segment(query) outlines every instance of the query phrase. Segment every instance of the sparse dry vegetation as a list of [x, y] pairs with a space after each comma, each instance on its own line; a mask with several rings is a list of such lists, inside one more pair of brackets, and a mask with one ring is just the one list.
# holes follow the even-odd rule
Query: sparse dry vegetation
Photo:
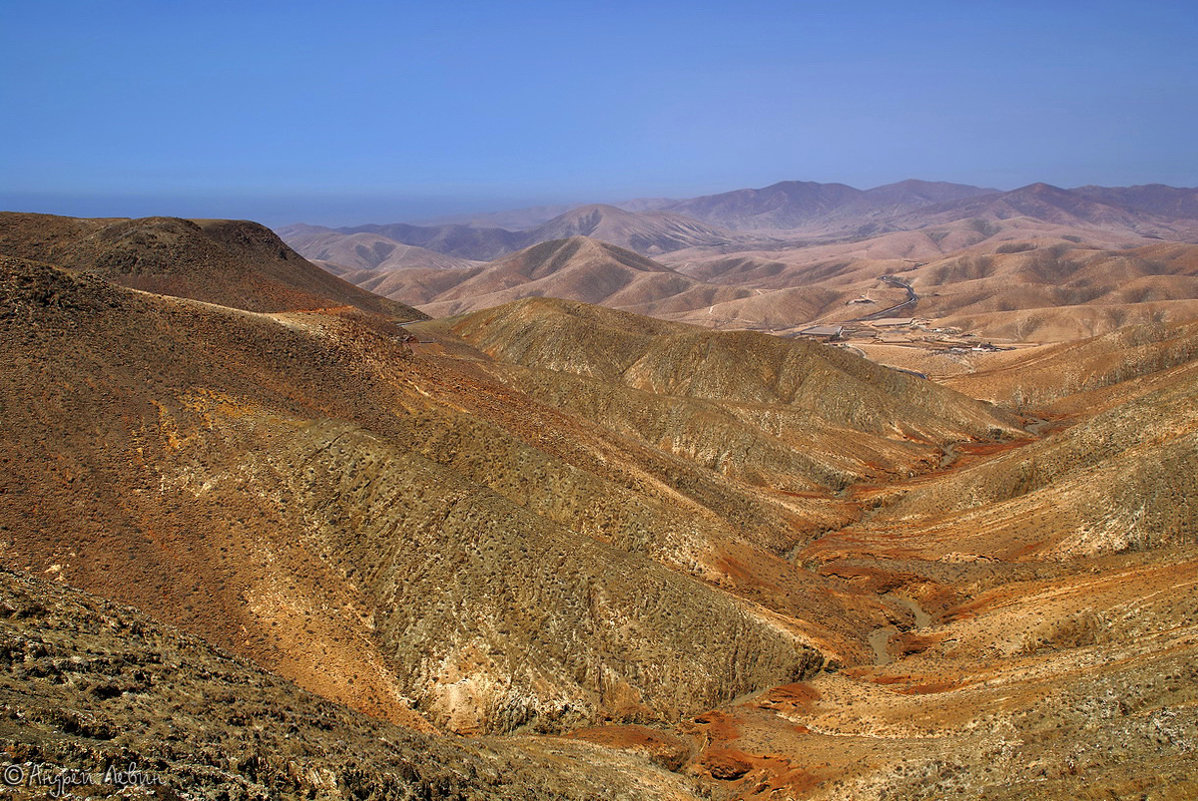
[[[167, 779], [158, 798], [908, 798], [1193, 797], [1198, 537], [1194, 325], [1159, 319], [1078, 342], [970, 357], [990, 365], [939, 383], [876, 365], [847, 350], [748, 331], [720, 331], [542, 297], [399, 327], [401, 308], [320, 278], [260, 226], [216, 221], [85, 221], [6, 214], [0, 223], [0, 555], [0, 733], [9, 760], [82, 768], [134, 760]], [[1017, 247], [954, 256], [937, 265], [891, 264], [929, 299], [951, 305], [949, 285], [970, 285], [968, 305], [995, 309], [1018, 295], [988, 297], [987, 281], [1012, 283], [1011, 293], [1095, 305], [1114, 274], [1121, 298], [1152, 305], [1191, 257], [1187, 246], [1159, 245], [1118, 255], [1022, 239]], [[558, 275], [594, 244], [573, 240], [513, 265]], [[970, 236], [1004, 236], [1005, 221], [972, 213], [963, 224]], [[717, 269], [778, 277], [777, 261], [730, 259]], [[628, 252], [601, 251], [638, 275], [675, 276]], [[823, 259], [813, 270], [849, 274], [861, 263]]]

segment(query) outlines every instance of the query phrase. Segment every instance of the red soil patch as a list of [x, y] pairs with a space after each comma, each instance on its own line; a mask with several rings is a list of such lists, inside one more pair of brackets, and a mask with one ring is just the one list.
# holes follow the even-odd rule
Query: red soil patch
[[942, 637], [935, 635], [924, 635], [911, 632], [903, 632], [891, 638], [890, 643], [891, 652], [896, 656], [905, 656], [920, 653], [937, 644], [941, 641]]
[[821, 696], [817, 690], [806, 683], [800, 682], [773, 688], [766, 693], [758, 703], [759, 708], [775, 711], [804, 712], [810, 712]]
[[740, 729], [732, 715], [718, 711], [710, 711], [695, 717], [694, 722], [700, 725], [711, 740], [730, 741], [740, 736]]
[[[876, 675], [869, 679], [872, 683], [885, 686], [903, 683], [912, 681], [913, 677], [909, 675]], [[865, 675], [861, 678], [867, 678]]]
[[647, 753], [651, 761], [663, 766], [672, 771], [678, 771], [693, 754], [696, 744], [691, 738], [639, 725], [613, 725], [582, 728], [565, 735], [567, 739], [582, 740], [613, 749], [641, 751]]
[[754, 797], [777, 790], [785, 790], [788, 797], [813, 788], [819, 779], [816, 775], [806, 770], [794, 766], [789, 759], [779, 755], [753, 755], [737, 749], [714, 746], [704, 751], [699, 760], [699, 766], [715, 779], [726, 782], [740, 781], [737, 798]]
[[[696, 717], [697, 728], [708, 737], [708, 744], [692, 764], [692, 770], [700, 774], [706, 773], [716, 780], [732, 784], [734, 795], [730, 798], [755, 798], [775, 790], [783, 790], [788, 798], [815, 786], [821, 778], [794, 764], [791, 759], [776, 753], [753, 753], [730, 743], [740, 737], [742, 726], [754, 726], [750, 718], [756, 713], [746, 711], [751, 717], [739, 717], [733, 714], [715, 711]], [[795, 709], [811, 707], [821, 697], [819, 691], [802, 681], [773, 688], [766, 695], [761, 710], [776, 711], [777, 707], [770, 709], [769, 704], [788, 705]], [[793, 734], [809, 734], [807, 727], [787, 723], [787, 730]]]
[[720, 748], [709, 748], [700, 756], [700, 765], [709, 772], [712, 777], [718, 780], [728, 781], [738, 779], [748, 773], [753, 767], [751, 758], [743, 752], [734, 749]]

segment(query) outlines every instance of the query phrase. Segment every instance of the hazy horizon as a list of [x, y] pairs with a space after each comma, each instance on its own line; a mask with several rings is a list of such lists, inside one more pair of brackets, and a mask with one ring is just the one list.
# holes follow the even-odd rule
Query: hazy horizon
[[1009, 189], [1039, 181], [1060, 185], [1198, 184], [1190, 132], [1198, 121], [1198, 67], [1188, 53], [1198, 26], [1191, 4], [1159, 1], [1091, 3], [1080, 9], [1016, 2], [999, 5], [844, 3], [831, 8], [763, 1], [696, 8], [680, 3], [454, 5], [357, 2], [331, 7], [313, 2], [185, 5], [144, 2], [12, 5], [0, 34], [0, 99], [9, 114], [8, 145], [0, 155], [0, 204], [13, 209], [93, 216], [160, 214], [257, 218], [269, 224], [391, 222], [559, 203], [612, 202], [647, 196], [690, 197], [794, 179], [872, 187], [913, 177]]
[[[104, 195], [76, 196], [40, 193], [14, 193], [0, 191], [0, 211], [17, 211], [81, 217], [129, 217], [168, 216], [197, 219], [206, 218], [250, 219], [275, 228], [299, 223], [337, 227], [376, 223], [396, 223], [427, 224], [459, 217], [479, 216], [542, 206], [615, 205], [643, 198], [681, 198], [763, 187], [742, 185], [718, 188], [689, 195], [677, 192], [649, 193], [641, 196], [603, 197], [556, 197], [552, 196], [499, 198], [443, 197], [375, 197], [364, 195], [254, 197], [236, 196]], [[1026, 186], [986, 186], [974, 183], [970, 185], [1007, 191]], [[783, 178], [770, 183], [807, 180], [802, 178]], [[888, 184], [872, 184], [853, 188], [865, 190]], [[1089, 185], [1112, 186], [1117, 184], [1106, 183]]]

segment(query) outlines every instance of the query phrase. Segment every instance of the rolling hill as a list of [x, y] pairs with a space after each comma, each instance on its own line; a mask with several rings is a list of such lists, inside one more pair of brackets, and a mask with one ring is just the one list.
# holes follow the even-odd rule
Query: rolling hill
[[[42, 574], [53, 565], [67, 581], [139, 606], [329, 697], [412, 726], [422, 715], [458, 730], [508, 730], [536, 720], [550, 726], [602, 714], [662, 716], [777, 675], [803, 674], [819, 665], [819, 655], [793, 636], [764, 624], [740, 604], [644, 556], [575, 531], [578, 521], [546, 519], [486, 485], [545, 459], [512, 425], [548, 415], [537, 435], [567, 424], [546, 411], [526, 410], [517, 422], [465, 410], [487, 397], [486, 385], [454, 388], [453, 370], [415, 362], [390, 338], [353, 319], [257, 315], [142, 295], [26, 262], [6, 262], [6, 359], [16, 367], [5, 374], [6, 443], [27, 456], [5, 458], [4, 516], [11, 564]], [[754, 656], [730, 673], [722, 660], [735, 642], [754, 642]], [[72, 483], [85, 480], [94, 499], [85, 517], [71, 511]], [[570, 480], [598, 496], [609, 479], [583, 473]], [[45, 505], [34, 527], [20, 521], [36, 497]], [[40, 401], [24, 413], [12, 404], [17, 392]], [[456, 467], [451, 460], [467, 442], [474, 461]], [[640, 601], [647, 586], [662, 599], [654, 612]], [[462, 605], [473, 610], [479, 625], [460, 629]], [[665, 678], [676, 670], [689, 676], [676, 684]], [[631, 629], [608, 628], [618, 617]]]
[[870, 521], [877, 537], [888, 531], [893, 545], [918, 541], [923, 558], [937, 558], [950, 549], [960, 552], [982, 552], [1012, 560], [1113, 553], [1195, 543], [1198, 532], [1198, 511], [1192, 503], [1198, 424], [1192, 400], [1198, 387], [1194, 325], [1125, 330], [1084, 342], [1059, 345], [1007, 359], [1006, 367], [951, 380], [954, 385], [1008, 398], [1067, 422], [1059, 434], [969, 466], [935, 482], [918, 482], [887, 500], [885, 511]]
[[1178, 324], [1129, 325], [1093, 338], [997, 354], [988, 359], [984, 368], [949, 379], [945, 383], [969, 395], [1013, 407], [1022, 406], [1057, 411], [1091, 410], [1127, 400], [1172, 377], [1173, 368], [1189, 369], [1198, 354], [1198, 322]]
[[[840, 486], [861, 476], [924, 470], [948, 439], [995, 436], [1014, 429], [975, 401], [832, 351], [820, 356], [805, 343], [727, 338], [699, 329], [661, 329], [653, 351], [640, 351], [637, 382], [584, 386], [578, 374], [494, 350], [495, 322], [484, 344], [478, 318], [459, 324], [470, 358], [415, 358], [371, 321], [309, 311], [262, 313], [131, 291], [96, 277], [8, 256], [4, 281], [6, 454], [1, 508], [13, 566], [41, 573], [51, 569], [71, 583], [147, 609], [324, 695], [413, 726], [423, 719], [464, 732], [564, 726], [605, 716], [659, 720], [819, 668], [824, 658], [814, 641], [841, 658], [862, 648], [844, 610], [828, 607], [811, 633], [757, 609], [757, 589], [732, 597], [711, 582], [739, 585], [716, 556], [728, 550], [787, 574], [775, 554], [846, 513], [834, 499], [804, 501], [773, 493]], [[538, 310], [544, 337], [563, 321], [585, 321], [606, 355], [627, 351], [622, 332], [649, 322], [590, 307], [562, 317], [552, 304], [509, 307], [512, 320]], [[668, 376], [683, 364], [720, 382], [704, 389]], [[567, 488], [562, 496], [528, 492], [527, 475]], [[89, 486], [88, 515], [79, 516], [71, 500], [78, 480]], [[836, 448], [848, 436], [861, 443], [861, 454], [848, 458]], [[802, 438], [775, 429], [781, 419], [806, 427]], [[462, 608], [472, 609], [479, 625], [461, 629]], [[32, 499], [41, 498], [35, 527], [28, 524]], [[660, 600], [645, 606], [646, 587]]]
[[1194, 190], [1161, 186], [1060, 188], [1039, 182], [1007, 192], [944, 182], [910, 180], [861, 191], [843, 184], [785, 181], [760, 189], [748, 189], [666, 203], [659, 208], [738, 231], [788, 232], [864, 237], [897, 230], [917, 230], [959, 220], [1003, 220], [1022, 218], [1044, 223], [1124, 231], [1131, 235], [1170, 239], [1192, 239], [1198, 232], [1193, 222], [1198, 218], [1198, 193]]
[[[1020, 225], [1008, 228], [1004, 221], [984, 236], [971, 223], [947, 225], [939, 247], [927, 232], [895, 233], [853, 244], [813, 246], [796, 251], [759, 251], [702, 258], [692, 250], [669, 254], [668, 263], [688, 275], [712, 283], [753, 289], [742, 297], [667, 316], [699, 325], [793, 332], [813, 323], [843, 323], [900, 301], [905, 296], [881, 279], [895, 275], [911, 284], [920, 300], [905, 312], [925, 322], [910, 330], [911, 342], [919, 342], [934, 329], [952, 329], [1001, 342], [1032, 343], [1067, 341], [1106, 333], [1126, 325], [1189, 320], [1198, 317], [1198, 284], [1195, 280], [1197, 246], [1185, 243], [1159, 243], [1145, 238], [1116, 247], [1072, 241], [1079, 238], [1047, 230], [1033, 232]], [[950, 237], [959, 235], [959, 249], [943, 247]], [[870, 330], [860, 331], [867, 342]]]
[[414, 245], [402, 244], [378, 234], [367, 233], [345, 234], [318, 226], [297, 225], [284, 229], [292, 245], [316, 263], [340, 276], [376, 271], [383, 272], [406, 268], [453, 269], [476, 266], [477, 262], [441, 253]]
[[1112, 206], [1117, 206], [1167, 218], [1182, 219], [1198, 219], [1198, 188], [1179, 188], [1156, 184], [1129, 187], [1114, 187], [1084, 186], [1073, 190], [1075, 193]]
[[[1121, 203], [1120, 193], [1063, 189], [1043, 183], [1035, 183], [1009, 192], [993, 193], [927, 207], [894, 220], [892, 224], [906, 229], [921, 228], [954, 220], [975, 219], [991, 221], [1021, 218], [1074, 228], [1124, 232], [1135, 236], [1162, 239], [1187, 239], [1197, 232], [1195, 217], [1184, 220], [1159, 216], [1144, 210], [1144, 202], [1130, 208]], [[1185, 208], [1181, 203], [1173, 207], [1178, 210]]]
[[750, 294], [749, 290], [704, 284], [633, 252], [586, 237], [574, 237], [544, 242], [485, 265], [454, 271], [426, 270], [400, 270], [364, 283], [394, 298], [404, 298], [438, 317], [498, 305], [520, 298], [532, 296], [558, 297], [652, 313], [690, 309]]

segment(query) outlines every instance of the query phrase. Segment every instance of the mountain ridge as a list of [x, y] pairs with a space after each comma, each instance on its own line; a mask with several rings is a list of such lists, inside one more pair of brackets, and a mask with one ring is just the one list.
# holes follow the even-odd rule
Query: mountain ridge
[[247, 221], [215, 220], [186, 220], [170, 217], [90, 219], [6, 212], [0, 213], [0, 252], [15, 257], [54, 263], [67, 268], [92, 272], [131, 288], [185, 297], [260, 312], [339, 307], [406, 320], [421, 319], [426, 315], [405, 305], [371, 294], [305, 260], [267, 227]]
[[[491, 261], [544, 241], [583, 235], [657, 258], [805, 248], [858, 241], [906, 232], [924, 232], [938, 244], [959, 241], [958, 248], [990, 235], [1004, 226], [1024, 227], [1031, 234], [1056, 227], [1062, 235], [1111, 241], [1143, 243], [1147, 240], [1198, 241], [1198, 190], [1163, 186], [1061, 188], [1038, 182], [1007, 191], [950, 183], [912, 179], [863, 190], [842, 184], [787, 180], [759, 189], [745, 189], [681, 200], [649, 200], [615, 204], [576, 205], [552, 218], [518, 231], [456, 223], [437, 226], [367, 225], [334, 229], [296, 224], [279, 231], [304, 254], [343, 274], [382, 267], [391, 253], [410, 254], [389, 266], [425, 268], [468, 266], [468, 261]], [[424, 248], [445, 257], [410, 252], [411, 247]], [[961, 230], [945, 238], [945, 228]]]

